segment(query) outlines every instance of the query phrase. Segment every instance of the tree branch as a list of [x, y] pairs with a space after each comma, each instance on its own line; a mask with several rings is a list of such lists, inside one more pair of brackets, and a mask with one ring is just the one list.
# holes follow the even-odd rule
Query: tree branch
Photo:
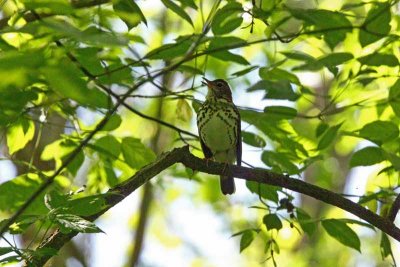
[[[137, 189], [164, 170], [177, 163], [181, 163], [185, 166], [197, 171], [218, 175], [232, 173], [235, 177], [249, 181], [253, 181], [265, 184], [283, 187], [302, 194], [307, 195], [316, 199], [340, 208], [355, 215], [381, 230], [395, 239], [400, 242], [400, 231], [390, 219], [382, 217], [376, 214], [356, 203], [338, 194], [328, 190], [300, 180], [292, 178], [286, 175], [276, 173], [263, 169], [255, 169], [231, 165], [228, 169], [224, 163], [208, 162], [195, 156], [190, 153], [188, 146], [176, 148], [170, 152], [162, 154], [156, 161], [144, 167], [134, 175], [124, 182], [109, 191], [105, 196], [107, 207], [98, 213], [86, 218], [88, 220], [93, 221]], [[67, 242], [79, 233], [76, 232], [66, 234], [57, 231], [43, 242], [38, 248], [50, 248], [58, 250]], [[51, 256], [47, 255], [39, 259], [31, 258], [30, 260], [40, 266], [44, 265]]]
[[388, 216], [387, 218], [391, 221], [394, 222], [395, 219], [400, 209], [400, 193], [396, 198], [391, 207], [389, 211]]

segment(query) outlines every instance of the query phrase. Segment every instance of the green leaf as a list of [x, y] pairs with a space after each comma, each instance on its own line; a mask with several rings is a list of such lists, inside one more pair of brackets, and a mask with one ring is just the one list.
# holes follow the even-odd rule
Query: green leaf
[[107, 204], [105, 200], [106, 195], [105, 195], [95, 194], [97, 195], [93, 195], [84, 197], [78, 197], [69, 199], [65, 206], [66, 209], [65, 209], [68, 213], [80, 216], [89, 216], [95, 214], [99, 212], [105, 208]]
[[10, 156], [11, 155], [20, 150], [24, 148], [28, 143], [30, 141], [33, 139], [35, 130], [35, 126], [33, 122], [25, 119], [21, 117], [14, 123], [10, 125], [7, 129], [7, 144], [9, 152]]
[[376, 164], [386, 160], [384, 152], [381, 148], [377, 147], [366, 147], [357, 151], [353, 154], [351, 159], [350, 162], [350, 167], [363, 166], [368, 166]]
[[368, 223], [365, 223], [365, 222], [353, 219], [344, 218], [342, 219], [337, 219], [347, 224], [356, 224], [361, 226], [366, 227], [372, 230], [375, 230], [374, 226]]
[[[101, 62], [99, 59], [99, 54], [101, 53], [101, 49], [93, 47], [86, 47], [82, 48], [75, 48], [74, 53], [75, 56], [80, 64], [92, 74], [94, 75], [98, 75], [103, 73], [107, 71], [105, 70], [101, 64]], [[109, 69], [109, 66], [106, 67]]]
[[22, 258], [21, 260], [20, 256], [16, 255], [15, 256], [11, 256], [0, 259], [0, 263], [4, 264], [8, 264], [7, 265], [3, 265], [3, 266], [7, 266], [9, 264], [20, 262], [21, 262]]
[[67, 233], [71, 231], [74, 231], [84, 233], [97, 233], [104, 232], [92, 222], [86, 220], [76, 215], [70, 214], [56, 213], [52, 219], [53, 222], [60, 226], [61, 231], [65, 233]]
[[293, 108], [284, 106], [269, 106], [264, 108], [264, 113], [268, 115], [268, 118], [270, 118], [274, 120], [289, 120], [295, 118], [297, 115], [297, 110]]
[[243, 141], [244, 142], [249, 145], [262, 148], [266, 146], [266, 142], [265, 141], [262, 137], [251, 132], [242, 131], [241, 133]]
[[267, 80], [274, 81], [285, 80], [298, 85], [302, 85], [301, 84], [297, 76], [283, 69], [279, 68], [272, 68], [272, 69], [265, 67], [263, 67], [259, 69], [259, 75], [262, 79]]
[[194, 1], [195, 0], [178, 0], [180, 3], [181, 1], [181, 3], [183, 7], [186, 6], [190, 7], [196, 10], [197, 10], [198, 7], [197, 6]]
[[256, 233], [252, 230], [245, 230], [242, 235], [240, 241], [240, 252], [241, 252], [249, 246], [253, 241], [256, 235]]
[[226, 34], [231, 32], [237, 28], [242, 24], [243, 20], [242, 16], [241, 16], [243, 12], [243, 8], [241, 4], [237, 2], [229, 2], [225, 6], [218, 10], [214, 16], [211, 26], [212, 32], [213, 30], [214, 35], [221, 35]]
[[188, 104], [187, 100], [183, 99], [179, 99], [176, 108], [176, 114], [178, 119], [187, 122], [189, 122], [193, 116], [193, 111], [189, 104]]
[[296, 211], [297, 219], [300, 225], [303, 230], [308, 236], [312, 236], [315, 232], [317, 228], [317, 224], [311, 217], [307, 212], [302, 209], [298, 208], [296, 208]]
[[246, 181], [246, 186], [249, 190], [251, 192], [260, 195], [262, 198], [270, 200], [276, 203], [280, 202], [279, 201], [278, 193], [279, 187], [263, 184], [257, 182], [251, 181]]
[[13, 251], [13, 248], [9, 247], [0, 247], [0, 256], [7, 254]]
[[169, 9], [182, 18], [188, 22], [193, 26], [193, 23], [189, 15], [185, 12], [183, 8], [173, 2], [174, 1], [168, 0], [161, 0], [164, 5]]
[[292, 101], [296, 101], [300, 96], [296, 93], [294, 92], [292, 87], [289, 81], [277, 81], [261, 80], [246, 90], [249, 92], [260, 90], [264, 90], [265, 94], [264, 99], [283, 99]]
[[188, 73], [196, 75], [204, 75], [204, 72], [201, 70], [195, 67], [187, 65], [180, 65], [176, 70], [181, 72], [184, 73]]
[[382, 233], [380, 245], [380, 250], [382, 258], [383, 259], [384, 259], [388, 256], [393, 254], [391, 247], [390, 241], [387, 235], [383, 232]]
[[117, 15], [125, 22], [129, 29], [131, 29], [136, 26], [142, 21], [147, 25], [147, 21], [139, 6], [136, 4], [134, 0], [118, 0], [117, 2], [113, 2], [113, 8]]
[[279, 52], [281, 53], [287, 57], [287, 58], [300, 61], [310, 62], [314, 62], [318, 61], [312, 56], [302, 52], [296, 51], [282, 51], [284, 52]]
[[392, 86], [389, 90], [389, 94], [388, 101], [393, 111], [396, 115], [398, 117], [400, 117], [400, 79], [398, 79]]
[[121, 152], [121, 145], [119, 141], [113, 136], [112, 135], [108, 135], [102, 137], [97, 140], [96, 141], [92, 147], [94, 149], [100, 153], [100, 156], [104, 159], [108, 158], [112, 160], [117, 160]]
[[28, 253], [29, 255], [38, 259], [45, 256], [53, 256], [57, 255], [58, 251], [58, 249], [47, 247], [40, 247], [42, 248], [38, 248], [33, 251], [29, 251]]
[[369, 55], [358, 58], [358, 60], [361, 64], [371, 66], [380, 66], [384, 65], [392, 67], [395, 67], [399, 65], [399, 61], [398, 61], [397, 57], [392, 54], [373, 53]]
[[105, 131], [112, 131], [116, 129], [121, 125], [122, 121], [121, 116], [117, 114], [113, 114], [109, 119], [105, 126], [100, 130]]
[[391, 19], [390, 4], [387, 2], [374, 2], [373, 5], [369, 11], [365, 20], [359, 32], [359, 40], [362, 47], [364, 47], [383, 38], [387, 36], [391, 29], [390, 24]]
[[243, 57], [239, 55], [229, 52], [227, 48], [224, 47], [237, 45], [239, 46], [244, 45], [247, 43], [246, 41], [236, 37], [215, 37], [211, 39], [208, 49], [206, 51], [210, 56], [226, 61], [231, 61], [240, 64], [245, 65], [249, 65], [250, 63]]
[[[37, 189], [41, 184], [41, 179], [36, 175], [22, 175], [1, 184], [0, 185], [0, 211], [15, 212]], [[36, 199], [29, 207], [28, 209], [30, 213], [40, 214], [47, 212], [47, 210], [43, 202], [44, 193], [39, 196]]]
[[345, 15], [341, 13], [333, 11], [321, 9], [289, 9], [289, 12], [296, 18], [304, 21], [306, 25], [314, 26], [317, 31], [315, 34], [318, 35], [322, 35], [325, 41], [329, 46], [332, 49], [338, 44], [344, 40], [347, 33], [352, 31], [352, 25]]
[[148, 53], [145, 57], [151, 59], [173, 59], [177, 57], [185, 55], [191, 45], [191, 40], [187, 39], [189, 40], [186, 40], [175, 43], [166, 44], [153, 50]]
[[246, 68], [242, 70], [232, 73], [231, 76], [235, 76], [238, 77], [242, 76], [260, 67], [256, 66], [252, 66], [247, 68]]
[[112, 63], [105, 69], [100, 73], [104, 74], [102, 75], [98, 78], [98, 81], [104, 84], [122, 84], [124, 85], [133, 83], [132, 72], [131, 74], [131, 69], [129, 68], [124, 64], [123, 64], [119, 61]]
[[[111, 33], [94, 26], [90, 26], [83, 31], [64, 20], [54, 17], [56, 18], [46, 18], [46, 21], [39, 21], [40, 26], [48, 30], [53, 35], [62, 37], [63, 36], [73, 39], [77, 41], [93, 45], [105, 46], [103, 45], [112, 46], [126, 46], [129, 40], [121, 34], [115, 32]], [[31, 34], [42, 34], [42, 28], [39, 33], [35, 32]]]
[[280, 230], [282, 227], [282, 223], [278, 216], [275, 214], [270, 213], [270, 214], [265, 215], [263, 218], [263, 222], [268, 230], [277, 229], [275, 230]]
[[317, 126], [315, 135], [317, 138], [323, 134], [329, 127], [329, 125], [323, 122], [322, 122]]
[[318, 58], [318, 62], [327, 67], [331, 67], [343, 64], [345, 62], [350, 60], [354, 58], [352, 54], [348, 53], [332, 53], [328, 55]]
[[360, 137], [362, 137], [370, 140], [380, 145], [381, 144], [388, 141], [392, 140], [398, 137], [399, 135], [399, 130], [397, 125], [389, 121], [384, 121], [378, 120], [371, 123], [367, 124], [361, 129], [359, 133]]
[[46, 207], [50, 210], [53, 209], [64, 206], [67, 202], [69, 198], [69, 195], [64, 195], [59, 192], [60, 191], [54, 190], [52, 190], [46, 194], [44, 198]]
[[359, 238], [355, 232], [345, 223], [339, 220], [333, 219], [325, 219], [327, 220], [322, 220], [322, 225], [329, 235], [344, 245], [355, 249], [360, 252], [360, 242]]
[[[80, 145], [74, 141], [68, 140], [63, 140], [60, 144], [60, 145], [63, 149], [62, 150], [64, 151], [60, 151], [60, 153], [64, 152], [64, 154], [60, 155], [61, 161], [64, 162], [69, 159], [70, 156], [75, 150]], [[67, 169], [71, 174], [75, 176], [82, 165], [84, 161], [85, 156], [83, 152], [83, 150], [79, 150], [72, 160], [67, 166]]]
[[28, 227], [29, 227], [36, 222], [42, 219], [40, 215], [22, 215], [18, 217], [14, 223], [10, 225], [9, 230], [10, 234], [14, 235], [19, 234], [25, 233]]
[[134, 169], [139, 169], [142, 167], [155, 160], [156, 157], [153, 151], [142, 144], [139, 139], [134, 138], [130, 137], [126, 137], [122, 139], [122, 153], [127, 164]]
[[52, 14], [71, 14], [75, 11], [74, 10], [68, 0], [23, 0], [22, 2], [24, 5], [26, 9], [31, 10], [43, 8], [49, 9]]
[[262, 153], [261, 160], [268, 166], [272, 167], [273, 170], [282, 173], [286, 173], [290, 175], [293, 174], [298, 174], [300, 171], [297, 166], [290, 161], [290, 159], [287, 154], [271, 151], [267, 150]]
[[322, 150], [326, 148], [333, 142], [337, 135], [338, 131], [342, 124], [343, 123], [341, 123], [329, 128], [321, 137], [318, 144], [317, 150]]
[[41, 70], [52, 89], [63, 96], [70, 98], [85, 106], [91, 107], [106, 108], [111, 104], [107, 95], [95, 88], [89, 89], [85, 81], [80, 77], [81, 75], [78, 69], [73, 65], [65, 62], [60, 66], [45, 67]]

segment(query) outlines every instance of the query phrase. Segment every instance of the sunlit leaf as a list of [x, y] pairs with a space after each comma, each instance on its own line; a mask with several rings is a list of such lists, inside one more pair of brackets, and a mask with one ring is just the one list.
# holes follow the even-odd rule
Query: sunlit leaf
[[35, 127], [32, 121], [29, 121], [21, 117], [18, 121], [10, 125], [7, 129], [7, 144], [9, 152], [10, 156], [11, 155], [20, 150], [24, 148], [28, 143], [30, 141], [33, 139], [35, 131]]

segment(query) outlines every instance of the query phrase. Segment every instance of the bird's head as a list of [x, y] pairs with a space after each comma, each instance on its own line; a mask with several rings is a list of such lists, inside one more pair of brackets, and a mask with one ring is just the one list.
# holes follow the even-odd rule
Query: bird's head
[[228, 84], [225, 80], [219, 79], [212, 81], [209, 80], [203, 77], [203, 79], [202, 84], [207, 86], [208, 88], [207, 99], [211, 99], [213, 98], [217, 100], [219, 100], [223, 99], [229, 102], [232, 102], [232, 95], [231, 90]]

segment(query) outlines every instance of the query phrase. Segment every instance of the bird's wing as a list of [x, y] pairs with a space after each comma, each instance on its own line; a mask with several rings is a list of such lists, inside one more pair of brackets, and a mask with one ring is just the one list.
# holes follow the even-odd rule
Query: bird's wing
[[236, 161], [238, 166], [241, 166], [242, 158], [242, 146], [241, 129], [241, 120], [239, 111], [237, 110], [238, 117], [237, 122], [237, 136], [236, 153]]
[[213, 155], [210, 149], [206, 146], [204, 142], [201, 138], [200, 136], [200, 142], [203, 153], [205, 157], [206, 158], [208, 159], [213, 157]]

